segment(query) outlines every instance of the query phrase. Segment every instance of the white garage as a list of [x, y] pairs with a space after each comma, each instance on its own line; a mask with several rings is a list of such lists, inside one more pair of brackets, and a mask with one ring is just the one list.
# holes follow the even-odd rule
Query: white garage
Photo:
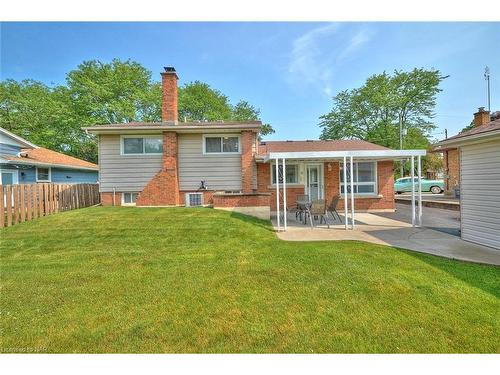
[[500, 119], [496, 119], [469, 131], [447, 139], [439, 143], [439, 147], [458, 147], [460, 154], [460, 194], [461, 216], [461, 235], [464, 240], [495, 248], [500, 250]]
[[500, 249], [500, 136], [499, 139], [488, 142], [466, 145], [460, 148], [461, 152], [461, 227], [462, 239]]

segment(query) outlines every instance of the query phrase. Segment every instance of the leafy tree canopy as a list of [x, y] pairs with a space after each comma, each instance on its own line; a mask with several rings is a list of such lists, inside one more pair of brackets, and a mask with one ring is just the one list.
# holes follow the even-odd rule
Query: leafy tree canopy
[[[66, 85], [50, 87], [42, 83], [31, 80], [20, 81], [8, 80], [0, 82], [0, 126], [29, 140], [38, 145], [91, 161], [97, 161], [97, 147], [95, 139], [81, 130], [81, 126], [138, 121], [161, 121], [161, 84], [152, 79], [152, 73], [137, 62], [114, 60], [106, 64], [97, 60], [84, 61], [76, 69], [69, 72], [66, 77]], [[244, 100], [233, 106], [226, 95], [204, 83], [197, 81], [179, 87], [179, 120], [235, 120], [242, 121], [259, 119], [260, 111]], [[275, 131], [267, 124], [263, 126], [261, 134], [268, 134]]]
[[439, 70], [414, 69], [408, 72], [395, 70], [393, 74], [384, 73], [371, 76], [361, 87], [350, 90], [340, 91], [333, 99], [333, 107], [330, 112], [320, 117], [321, 139], [361, 139], [395, 149], [400, 149], [400, 123], [403, 130], [403, 148], [428, 148], [430, 144], [430, 132], [437, 127], [433, 121], [437, 95], [441, 90], [438, 85], [448, 76], [442, 75]]
[[423, 141], [422, 147], [428, 143], [429, 132], [437, 127], [432, 121], [436, 102], [436, 96], [441, 90], [439, 86], [440, 82], [446, 78], [437, 70], [415, 69], [409, 72], [395, 71], [392, 76], [386, 72], [369, 77], [363, 86], [350, 90], [341, 91], [333, 99], [333, 107], [330, 112], [320, 117], [320, 125], [322, 129], [321, 139], [361, 139], [392, 148], [399, 148], [399, 122], [401, 121], [405, 135], [403, 145], [404, 149]]

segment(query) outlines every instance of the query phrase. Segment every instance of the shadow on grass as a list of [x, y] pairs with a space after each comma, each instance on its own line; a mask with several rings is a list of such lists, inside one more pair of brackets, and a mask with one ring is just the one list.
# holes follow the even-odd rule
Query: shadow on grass
[[269, 232], [274, 232], [272, 225], [270, 220], [267, 220], [259, 219], [255, 217], [236, 212], [232, 211], [230, 215], [231, 218], [237, 219], [246, 223], [247, 224], [251, 225], [256, 226]]
[[450, 259], [445, 259], [441, 257], [428, 254], [423, 254], [409, 250], [401, 249], [402, 250], [411, 256], [436, 268], [446, 272], [452, 276], [468, 284], [473, 287], [480, 289], [490, 294], [500, 300], [500, 266], [482, 264]]

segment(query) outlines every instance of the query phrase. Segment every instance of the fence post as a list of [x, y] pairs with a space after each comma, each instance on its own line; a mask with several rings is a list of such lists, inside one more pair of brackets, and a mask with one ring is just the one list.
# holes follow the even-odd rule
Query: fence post
[[6, 187], [6, 195], [5, 202], [7, 210], [7, 226], [11, 226], [12, 224], [12, 200], [11, 187], [12, 186], [8, 185]]
[[50, 195], [51, 205], [50, 203], [51, 209], [51, 213], [55, 213], [56, 206], [55, 201], [55, 193], [56, 185], [52, 184], [50, 184]]
[[21, 222], [24, 222], [26, 218], [25, 190], [25, 185], [23, 184], [20, 185], [20, 207], [21, 213], [20, 218]]
[[37, 184], [38, 192], [39, 204], [38, 217], [42, 217], [44, 212], [44, 189], [43, 184], [39, 183], [41, 184]]
[[26, 187], [26, 192], [27, 210], [27, 219], [29, 222], [32, 218], [32, 198], [33, 200], [32, 193], [31, 185], [27, 184]]
[[0, 227], [2, 227], [2, 229], [5, 225], [5, 215], [6, 215], [5, 211], [5, 207], [4, 202], [6, 202], [6, 199], [4, 189], [4, 187], [1, 183], [0, 186]]
[[13, 224], [17, 224], [19, 221], [19, 185], [12, 185], [12, 189], [14, 205], [14, 217]]

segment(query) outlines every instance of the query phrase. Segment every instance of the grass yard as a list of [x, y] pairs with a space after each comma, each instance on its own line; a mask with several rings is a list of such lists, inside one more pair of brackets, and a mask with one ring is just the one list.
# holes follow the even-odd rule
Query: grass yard
[[500, 268], [457, 261], [361, 242], [285, 242], [277, 239], [268, 223], [240, 215], [210, 209], [160, 208], [107, 208], [97, 207], [62, 213], [1, 230], [1, 352], [82, 352], [329, 352], [500, 352]]

